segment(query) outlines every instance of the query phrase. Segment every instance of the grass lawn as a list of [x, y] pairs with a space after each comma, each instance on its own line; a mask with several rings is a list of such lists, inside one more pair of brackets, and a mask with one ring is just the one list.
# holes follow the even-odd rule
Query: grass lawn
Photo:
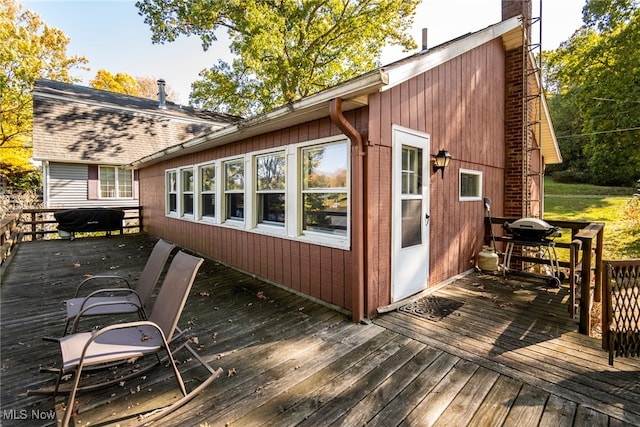
[[605, 222], [603, 255], [604, 259], [627, 259], [640, 257], [640, 219], [636, 210], [634, 219], [630, 213], [630, 206], [634, 189], [618, 187], [603, 187], [580, 184], [559, 184], [549, 178], [545, 178], [545, 218], [551, 220], [588, 221]]

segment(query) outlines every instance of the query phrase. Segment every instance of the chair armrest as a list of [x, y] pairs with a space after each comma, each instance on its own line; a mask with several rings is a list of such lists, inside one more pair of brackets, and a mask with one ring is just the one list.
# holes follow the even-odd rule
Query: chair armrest
[[116, 275], [95, 275], [97, 276], [92, 276], [85, 279], [79, 284], [74, 295], [74, 298], [77, 297], [81, 289], [86, 285], [90, 283], [95, 280], [109, 280], [117, 282], [125, 282], [128, 288], [131, 289], [132, 287], [128, 280], [122, 276]]
[[75, 333], [77, 329], [80, 319], [84, 314], [86, 312], [96, 307], [114, 305], [128, 304], [140, 310], [143, 306], [139, 296], [135, 290], [128, 290], [128, 293], [137, 296], [137, 303], [134, 301], [128, 303], [120, 301], [105, 301], [97, 303], [90, 304], [86, 305], [91, 297], [104, 292], [117, 291], [122, 291], [125, 289], [119, 288], [113, 289], [104, 289], [96, 291], [91, 294], [84, 299], [81, 304], [78, 312], [74, 319], [71, 330], [71, 333]]
[[[124, 288], [106, 288], [104, 289], [100, 289], [95, 291], [84, 297], [79, 310], [82, 311], [85, 307], [90, 298], [98, 296], [104, 293], [123, 292], [127, 294], [131, 294], [136, 296], [139, 304], [133, 304], [142, 308], [143, 304], [139, 295], [134, 289]], [[101, 304], [91, 304], [94, 305], [104, 305], [122, 303], [118, 302], [110, 303], [106, 302]]]
[[156, 323], [149, 321], [136, 321], [134, 322], [130, 322], [110, 325], [91, 333], [91, 337], [86, 342], [83, 349], [77, 366], [78, 372], [80, 372], [84, 364], [84, 358], [89, 347], [102, 335], [110, 331], [121, 329], [134, 328], [141, 326], [150, 326], [157, 330], [161, 337], [165, 348], [170, 354], [168, 342], [161, 328]]

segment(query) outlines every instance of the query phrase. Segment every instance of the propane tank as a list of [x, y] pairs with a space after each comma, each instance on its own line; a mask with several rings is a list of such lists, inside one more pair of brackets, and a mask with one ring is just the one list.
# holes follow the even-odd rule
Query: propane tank
[[478, 253], [477, 264], [480, 269], [484, 271], [498, 271], [499, 258], [497, 254], [494, 249], [488, 246], [483, 246], [483, 250]]

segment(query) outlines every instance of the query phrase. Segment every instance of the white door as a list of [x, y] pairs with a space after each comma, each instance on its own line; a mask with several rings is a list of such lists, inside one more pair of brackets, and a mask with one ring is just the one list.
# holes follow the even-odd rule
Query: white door
[[430, 159], [429, 151], [430, 145], [429, 135], [404, 128], [394, 126], [393, 133], [392, 173], [393, 177], [392, 200], [392, 302], [396, 302], [419, 292], [427, 287], [428, 282], [429, 190], [429, 174], [426, 168]]

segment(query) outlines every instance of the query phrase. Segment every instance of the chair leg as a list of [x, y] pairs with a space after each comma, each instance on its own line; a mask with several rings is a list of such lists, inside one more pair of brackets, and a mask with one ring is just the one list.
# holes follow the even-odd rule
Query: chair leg
[[75, 397], [79, 383], [82, 369], [82, 363], [81, 361], [76, 370], [75, 374], [74, 383], [70, 392], [69, 396], [67, 400], [67, 408], [66, 406], [62, 426], [64, 427], [68, 427], [71, 417], [73, 413], [73, 409], [75, 401]]
[[70, 318], [67, 318], [63, 332], [62, 336], [66, 336], [67, 335], [68, 327], [69, 329]]
[[176, 365], [175, 360], [166, 340], [164, 346], [168, 356], [169, 361], [173, 369], [176, 380], [181, 391], [184, 397], [187, 393], [185, 385], [181, 375]]

